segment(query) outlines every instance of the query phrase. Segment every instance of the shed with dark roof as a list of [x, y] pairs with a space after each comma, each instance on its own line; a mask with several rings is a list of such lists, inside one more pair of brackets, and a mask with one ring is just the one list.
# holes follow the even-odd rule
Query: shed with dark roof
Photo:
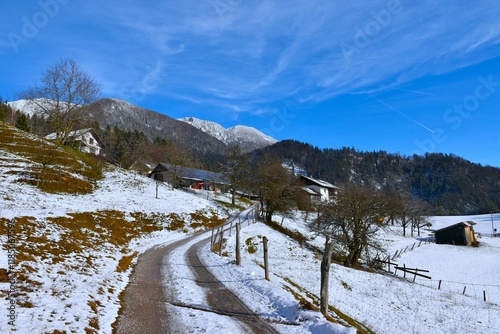
[[442, 228], [434, 231], [436, 243], [439, 244], [463, 245], [468, 246], [476, 246], [478, 242], [475, 235], [473, 227], [476, 223], [472, 221], [465, 221], [459, 223]]

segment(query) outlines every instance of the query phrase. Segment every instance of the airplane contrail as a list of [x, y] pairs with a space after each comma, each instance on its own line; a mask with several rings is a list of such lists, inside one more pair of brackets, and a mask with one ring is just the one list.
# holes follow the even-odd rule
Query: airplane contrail
[[399, 88], [396, 90], [407, 91], [405, 92], [410, 92], [418, 94], [426, 95], [431, 96], [435, 96], [435, 94], [419, 91], [403, 89]]
[[379, 99], [370, 93], [368, 93], [371, 97], [378, 101], [392, 110], [398, 113], [404, 117], [418, 125], [423, 128], [432, 133], [434, 133], [434, 131], [421, 123], [410, 117], [404, 113], [390, 105]]

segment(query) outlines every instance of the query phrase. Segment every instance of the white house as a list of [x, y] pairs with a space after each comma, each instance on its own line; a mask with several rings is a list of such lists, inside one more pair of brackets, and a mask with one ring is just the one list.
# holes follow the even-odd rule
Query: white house
[[[85, 128], [87, 129], [83, 129], [72, 131], [68, 134], [67, 145], [73, 146], [77, 148], [83, 152], [92, 154], [99, 155], [104, 146], [102, 142], [97, 135], [94, 130], [90, 128]], [[56, 133], [51, 133], [44, 138], [55, 140], [56, 138]]]
[[308, 193], [311, 199], [314, 200], [328, 201], [332, 197], [336, 194], [335, 193], [339, 188], [328, 182], [301, 175], [291, 185], [302, 187], [301, 188]]

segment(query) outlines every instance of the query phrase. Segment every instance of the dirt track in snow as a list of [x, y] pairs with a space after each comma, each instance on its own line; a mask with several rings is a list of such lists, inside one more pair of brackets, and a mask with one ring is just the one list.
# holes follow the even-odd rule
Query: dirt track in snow
[[[192, 236], [168, 245], [150, 249], [141, 255], [131, 276], [130, 281], [122, 297], [122, 309], [112, 332], [119, 334], [146, 333], [185, 333], [186, 329], [183, 323], [183, 319], [179, 319], [168, 313], [166, 303], [177, 307], [193, 307], [189, 305], [181, 305], [175, 302], [175, 296], [166, 296], [164, 291], [175, 291], [167, 286], [162, 286], [162, 270], [169, 253], [175, 249], [186, 244], [199, 236]], [[255, 314], [233, 293], [224, 286], [207, 268], [199, 257], [198, 250], [202, 247], [207, 247], [209, 236], [197, 242], [190, 247], [185, 255], [190, 268], [195, 275], [197, 284], [206, 289], [208, 306], [200, 308], [198, 304], [195, 308], [231, 317], [240, 323], [243, 332], [250, 333], [279, 333], [270, 324], [261, 319]]]

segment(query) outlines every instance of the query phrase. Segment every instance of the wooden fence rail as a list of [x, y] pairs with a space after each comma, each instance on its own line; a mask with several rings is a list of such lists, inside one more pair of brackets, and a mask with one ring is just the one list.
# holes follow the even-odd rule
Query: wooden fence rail
[[396, 266], [395, 269], [396, 269], [395, 273], [396, 275], [397, 270], [400, 270], [404, 272], [404, 278], [406, 278], [406, 273], [409, 273], [414, 275], [413, 282], [415, 282], [416, 276], [423, 277], [428, 279], [432, 279], [430, 276], [424, 275], [418, 272], [424, 272], [429, 273], [429, 271], [427, 270], [415, 268], [407, 268], [404, 264], [403, 267], [400, 267]]

